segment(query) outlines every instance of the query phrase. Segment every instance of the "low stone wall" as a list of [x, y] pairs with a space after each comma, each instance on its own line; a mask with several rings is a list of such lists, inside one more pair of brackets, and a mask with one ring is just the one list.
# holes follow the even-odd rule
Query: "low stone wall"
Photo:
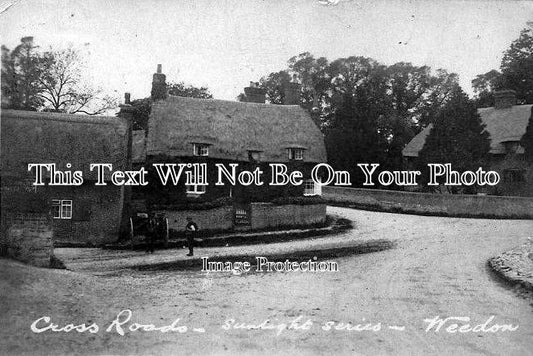
[[384, 190], [331, 187], [323, 187], [323, 198], [333, 203], [350, 204], [364, 208], [370, 208], [378, 210], [425, 214], [428, 215], [482, 217], [505, 218], [522, 218], [533, 219], [533, 197], [513, 197], [491, 196], [465, 195], [405, 192]]
[[[325, 222], [326, 216], [326, 204], [304, 205], [276, 205], [269, 203], [251, 203], [251, 218], [250, 225], [237, 227], [240, 230], [254, 230], [292, 226], [307, 226]], [[187, 222], [185, 218], [190, 217], [198, 224], [200, 230], [212, 230], [221, 231], [234, 229], [234, 209], [231, 205], [222, 207], [204, 210], [157, 210], [158, 213], [165, 213], [169, 221], [169, 228], [179, 231], [183, 231]]]
[[326, 216], [326, 204], [304, 205], [276, 205], [268, 203], [251, 203], [251, 230], [270, 228], [272, 227], [289, 226], [312, 225], [325, 222]]
[[17, 260], [41, 267], [49, 267], [53, 253], [53, 229], [50, 220], [46, 214], [38, 213], [17, 213], [8, 218], [5, 234], [3, 237], [4, 250], [7, 256], [11, 257]]

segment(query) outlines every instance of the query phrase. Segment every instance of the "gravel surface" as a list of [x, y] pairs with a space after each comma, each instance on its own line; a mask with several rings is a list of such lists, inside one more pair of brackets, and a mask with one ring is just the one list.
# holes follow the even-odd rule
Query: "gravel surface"
[[[339, 265], [339, 272], [317, 273], [290, 272], [250, 273], [236, 275], [229, 273], [204, 273], [197, 271], [139, 271], [124, 269], [113, 275], [98, 276], [93, 273], [38, 269], [7, 260], [0, 260], [1, 317], [0, 354], [316, 354], [403, 354], [481, 354], [529, 355], [533, 349], [533, 310], [530, 300], [521, 297], [494, 276], [487, 263], [489, 258], [526, 242], [533, 230], [533, 220], [492, 220], [427, 217], [362, 211], [340, 208], [328, 208], [328, 212], [354, 220], [356, 229], [336, 237], [345, 241], [390, 239], [396, 242], [395, 249], [334, 259]], [[515, 331], [477, 332], [453, 332], [453, 323], [449, 321], [438, 331], [434, 328], [427, 332], [428, 323], [423, 320], [438, 317], [468, 317], [472, 326], [485, 323], [485, 330], [496, 324], [518, 327]], [[69, 323], [100, 326], [98, 333], [52, 332], [33, 333], [29, 326], [41, 316], [48, 316], [61, 327]], [[262, 324], [267, 318], [275, 326], [298, 319], [300, 329], [272, 330], [223, 329], [230, 318], [243, 326]], [[168, 325], [178, 318], [178, 325], [188, 325], [188, 332], [132, 331], [125, 327], [140, 324]], [[132, 310], [131, 321], [124, 324], [125, 336], [119, 335], [116, 329], [105, 331], [123, 309]], [[346, 323], [367, 325], [381, 330], [347, 331]]]

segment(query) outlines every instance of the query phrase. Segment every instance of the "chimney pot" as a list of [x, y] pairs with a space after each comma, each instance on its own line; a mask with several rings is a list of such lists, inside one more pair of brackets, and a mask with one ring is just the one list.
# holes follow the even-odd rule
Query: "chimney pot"
[[265, 103], [266, 97], [266, 90], [262, 88], [259, 87], [258, 83], [250, 82], [250, 86], [244, 88], [245, 98], [246, 96], [246, 102]]
[[126, 92], [124, 96], [124, 100], [125, 104], [131, 104], [131, 94], [127, 92]]
[[153, 101], [162, 100], [166, 99], [168, 96], [166, 85], [166, 75], [162, 73], [162, 65], [158, 63], [157, 68], [157, 73], [153, 74], [152, 88], [151, 93], [151, 97]]

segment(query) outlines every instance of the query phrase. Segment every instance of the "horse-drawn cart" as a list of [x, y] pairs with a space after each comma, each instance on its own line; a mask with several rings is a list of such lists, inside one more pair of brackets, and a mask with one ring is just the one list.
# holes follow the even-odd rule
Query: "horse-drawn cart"
[[150, 236], [148, 235], [153, 234], [153, 239], [154, 243], [163, 243], [164, 247], [167, 247], [169, 239], [169, 226], [168, 219], [164, 213], [150, 213], [138, 212], [129, 219], [129, 236], [132, 247], [134, 247], [137, 241], [135, 241], [141, 239], [146, 244]]

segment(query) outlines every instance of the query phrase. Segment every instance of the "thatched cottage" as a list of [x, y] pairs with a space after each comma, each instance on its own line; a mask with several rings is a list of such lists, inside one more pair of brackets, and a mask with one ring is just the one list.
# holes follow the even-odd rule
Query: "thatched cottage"
[[[490, 166], [482, 168], [498, 171], [503, 180], [496, 186], [494, 191], [488, 192], [506, 195], [533, 195], [532, 183], [533, 179], [533, 168], [524, 160], [524, 148], [520, 145], [520, 141], [525, 132], [532, 113], [533, 105], [516, 105], [516, 96], [513, 90], [502, 90], [494, 93], [496, 106], [487, 108], [479, 108], [478, 112], [490, 136], [491, 141], [490, 158]], [[403, 151], [403, 155], [409, 162], [416, 159], [433, 125], [429, 125], [412, 139]]]
[[266, 202], [276, 198], [317, 194], [320, 190], [309, 179], [301, 186], [286, 186], [274, 187], [267, 184], [262, 186], [214, 185], [217, 176], [214, 163], [222, 163], [229, 167], [230, 163], [238, 163], [240, 170], [252, 170], [259, 166], [264, 172], [265, 183], [270, 181], [269, 163], [285, 163], [290, 170], [296, 169], [303, 172], [305, 177], [309, 178], [310, 170], [318, 163], [327, 162], [323, 136], [308, 112], [298, 105], [298, 86], [293, 83], [287, 90], [287, 105], [265, 104], [265, 91], [253, 83], [245, 89], [246, 102], [167, 96], [165, 78], [160, 66], [154, 76], [152, 91], [153, 102], [145, 139], [142, 132], [134, 132], [133, 159], [138, 164], [143, 161], [149, 170], [152, 163], [207, 163], [208, 185], [157, 186], [152, 178], [149, 187], [135, 190], [134, 194], [137, 199], [145, 199], [148, 205], [179, 205], [188, 202], [209, 202], [218, 198], [231, 197], [234, 202], [246, 205], [255, 202]]
[[[1, 110], [1, 174], [2, 192], [17, 191], [29, 192], [38, 197], [46, 204], [51, 216], [55, 241], [91, 244], [100, 244], [117, 240], [121, 223], [127, 213], [123, 209], [125, 192], [123, 187], [111, 185], [95, 186], [96, 172], [91, 172], [88, 166], [92, 163], [112, 163], [115, 170], [126, 170], [131, 164], [128, 156], [129, 138], [129, 124], [126, 120], [115, 117], [94, 117], [56, 113]], [[45, 172], [44, 186], [34, 186], [35, 170], [29, 171], [27, 165], [31, 163], [55, 163], [58, 170], [65, 171], [82, 171], [84, 181], [81, 186], [54, 186], [49, 184], [50, 174]], [[3, 195], [2, 205], [9, 204], [15, 206], [17, 202], [6, 202]], [[19, 194], [9, 194], [10, 199], [18, 199]], [[19, 202], [18, 206], [25, 208], [26, 202]], [[108, 172], [105, 179], [109, 179]], [[3, 209], [2, 214], [8, 212]]]

